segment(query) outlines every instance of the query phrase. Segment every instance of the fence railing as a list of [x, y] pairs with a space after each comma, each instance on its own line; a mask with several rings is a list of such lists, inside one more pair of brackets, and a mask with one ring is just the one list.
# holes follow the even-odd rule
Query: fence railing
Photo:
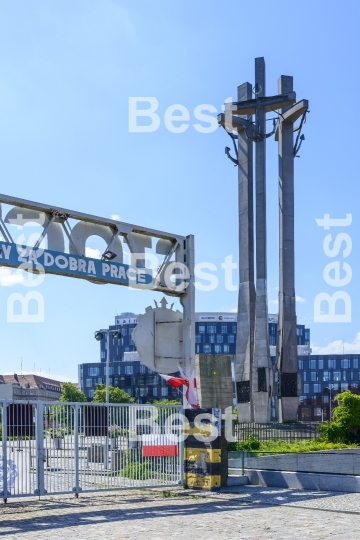
[[83, 491], [87, 491], [176, 485], [183, 482], [183, 453], [182, 438], [177, 436], [183, 429], [180, 417], [182, 406], [103, 404], [44, 402], [0, 402], [1, 447], [0, 456], [0, 496], [5, 499], [10, 497], [73, 492], [76, 496]]
[[238, 441], [245, 440], [250, 434], [260, 441], [264, 441], [278, 439], [282, 439], [288, 442], [292, 442], [296, 440], [302, 440], [315, 439], [320, 437], [319, 424], [289, 424], [277, 423], [239, 423], [235, 425], [235, 436]]

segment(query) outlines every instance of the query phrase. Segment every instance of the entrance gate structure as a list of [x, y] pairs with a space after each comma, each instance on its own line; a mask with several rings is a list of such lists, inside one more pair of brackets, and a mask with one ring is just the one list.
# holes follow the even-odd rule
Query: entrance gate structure
[[[0, 194], [0, 266], [16, 268], [37, 274], [51, 274], [84, 279], [97, 284], [114, 284], [155, 291], [178, 298], [183, 308], [181, 352], [177, 360], [189, 377], [194, 368], [195, 346], [194, 236], [183, 236], [114, 220]], [[81, 491], [89, 478], [88, 473], [83, 473], [81, 452], [84, 447], [101, 462], [101, 446], [108, 457], [108, 433], [95, 431], [91, 437], [102, 437], [101, 445], [96, 439], [89, 445], [82, 431], [82, 422], [86, 422], [86, 411], [101, 410], [95, 405], [35, 403], [30, 401], [31, 413], [35, 420], [28, 434], [11, 431], [8, 421], [12, 414], [9, 402], [2, 402], [2, 470], [0, 477], [3, 487], [0, 491], [5, 500], [12, 494], [7, 478], [17, 477], [15, 492], [30, 494], [32, 487], [40, 495], [46, 492]], [[58, 411], [63, 415], [66, 409], [67, 418], [74, 419], [70, 429], [67, 423], [61, 437], [53, 437], [65, 445], [56, 451], [63, 452], [63, 458], [54, 459], [44, 436], [47, 420]], [[113, 417], [126, 410], [129, 418], [135, 418], [140, 406], [127, 406], [122, 409], [106, 403], [101, 416], [93, 422], [107, 425], [109, 430], [114, 423]], [[35, 240], [29, 246], [15, 240], [16, 230], [32, 222], [42, 227]], [[105, 241], [106, 247], [100, 259], [86, 256], [86, 241], [91, 236], [97, 236]], [[100, 465], [90, 485], [97, 488], [130, 487], [111, 476], [101, 478]], [[163, 481], [170, 478], [177, 482], [182, 477], [180, 460], [170, 474], [165, 472], [166, 467], [162, 462], [157, 469]], [[129, 467], [139, 467], [136, 453], [129, 447]], [[129, 265], [123, 262], [123, 248], [124, 244], [130, 253]], [[148, 253], [152, 249], [157, 263], [150, 268], [146, 260], [155, 261]], [[15, 476], [19, 465], [27, 474]], [[54, 430], [63, 429], [61, 422], [53, 426]], [[90, 459], [86, 453], [87, 464], [98, 462]], [[148, 485], [145, 478], [137, 478], [144, 485]], [[105, 468], [108, 473], [109, 462], [105, 458]], [[155, 446], [163, 447], [161, 438]], [[153, 460], [157, 457], [151, 454], [148, 459]], [[124, 424], [119, 429], [126, 429]]]
[[0, 403], [0, 413], [2, 429], [2, 463], [0, 467], [0, 493], [5, 502], [9, 498], [35, 495], [40, 496], [48, 494], [73, 493], [77, 496], [82, 492], [117, 489], [175, 486], [183, 483], [183, 450], [182, 423], [179, 417], [183, 407], [172, 405], [161, 405], [151, 406], [143, 405], [103, 404], [52, 402], [4, 402]]

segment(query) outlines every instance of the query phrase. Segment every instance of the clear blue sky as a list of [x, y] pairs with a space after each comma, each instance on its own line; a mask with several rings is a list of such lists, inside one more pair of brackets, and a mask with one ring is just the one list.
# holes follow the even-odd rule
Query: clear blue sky
[[[181, 2], [165, 1], [75, 0], [14, 0], [0, 3], [0, 155], [1, 192], [103, 216], [118, 214], [124, 221], [183, 234], [195, 234], [197, 262], [210, 261], [218, 267], [217, 277], [222, 278], [221, 262], [230, 254], [237, 260], [237, 171], [223, 153], [229, 139], [221, 128], [207, 135], [193, 129], [195, 106], [211, 103], [219, 112], [224, 99], [236, 96], [236, 86], [245, 81], [253, 82], [254, 57], [266, 56], [268, 94], [276, 94], [279, 75], [293, 75], [298, 99], [308, 98], [311, 112], [304, 130], [306, 140], [296, 161], [296, 294], [304, 300], [297, 304], [299, 322], [310, 326], [315, 350], [337, 350], [334, 341], [345, 341], [346, 350], [360, 350], [359, 283], [359, 119], [359, 3], [350, 1], [305, 0], [299, 4], [282, 0]], [[0, 292], [0, 372], [20, 371], [20, 358], [26, 371], [40, 370], [76, 379], [78, 363], [99, 360], [99, 345], [93, 338], [94, 330], [108, 325], [120, 311], [143, 312], [154, 294], [48, 275], [39, 289], [45, 297], [45, 322], [40, 324], [14, 324], [6, 321], [6, 300], [12, 292], [27, 292], [21, 283], [9, 286], [10, 276], [2, 272]], [[340, 324], [313, 323], [313, 307], [316, 294], [338, 290], [324, 283], [323, 270], [326, 264], [343, 257], [331, 259], [323, 253], [323, 238], [330, 232], [319, 228], [314, 220], [326, 214], [340, 218], [350, 213], [354, 219], [347, 231], [353, 242], [352, 253], [346, 260], [352, 269], [352, 281], [344, 288], [352, 298], [352, 322]], [[278, 277], [277, 144], [268, 140], [268, 256], [269, 312], [276, 311]], [[128, 103], [129, 97], [155, 96], [159, 103], [160, 128], [152, 133], [128, 133]], [[199, 312], [236, 309], [238, 292], [228, 292], [222, 284], [213, 292], [197, 292], [196, 307]], [[164, 111], [173, 104], [183, 104], [190, 112], [190, 126], [184, 133], [169, 133], [164, 124]]]

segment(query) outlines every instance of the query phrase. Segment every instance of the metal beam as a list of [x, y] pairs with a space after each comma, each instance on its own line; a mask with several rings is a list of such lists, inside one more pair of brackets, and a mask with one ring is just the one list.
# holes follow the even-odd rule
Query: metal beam
[[56, 211], [67, 213], [69, 218], [92, 223], [108, 226], [119, 231], [121, 235], [127, 234], [133, 232], [164, 239], [175, 240], [175, 239], [180, 242], [185, 240], [186, 236], [169, 233], [132, 224], [83, 213], [52, 205], [39, 203], [11, 196], [0, 194], [0, 202], [11, 205], [18, 206], [24, 208], [28, 208], [33, 210], [50, 214], [54, 211]]
[[266, 97], [261, 97], [258, 99], [251, 99], [244, 102], [239, 101], [230, 103], [225, 103], [225, 114], [232, 114], [251, 115], [255, 114], [256, 110], [259, 105], [263, 108], [265, 112], [271, 112], [291, 105], [296, 102], [296, 92], [291, 92], [286, 94], [281, 94], [276, 96]]

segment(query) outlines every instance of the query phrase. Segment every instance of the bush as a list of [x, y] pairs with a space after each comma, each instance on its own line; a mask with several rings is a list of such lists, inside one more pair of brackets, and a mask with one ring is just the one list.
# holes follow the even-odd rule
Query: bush
[[136, 461], [130, 462], [123, 468], [119, 474], [121, 476], [136, 480], [147, 480], [153, 478], [155, 474], [155, 467], [153, 462], [149, 460], [145, 460], [141, 462]]
[[320, 430], [322, 437], [325, 441], [333, 443], [354, 444], [360, 444], [360, 396], [352, 393], [348, 390], [339, 394], [338, 394], [335, 400], [339, 402], [339, 406], [333, 411], [333, 421], [324, 423], [320, 426]]
[[231, 451], [248, 451], [259, 450], [261, 443], [251, 434], [249, 434], [244, 440], [233, 443], [229, 443], [228, 448]]

